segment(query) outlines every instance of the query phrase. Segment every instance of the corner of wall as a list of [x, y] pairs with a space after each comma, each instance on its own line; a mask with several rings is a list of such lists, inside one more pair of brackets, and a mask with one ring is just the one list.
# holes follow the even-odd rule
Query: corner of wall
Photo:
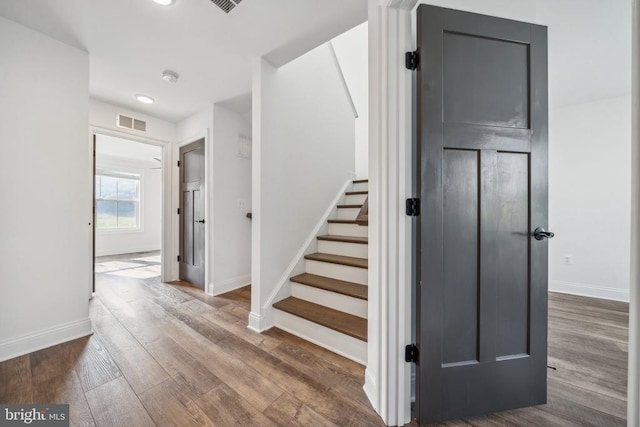
[[86, 336], [93, 334], [91, 319], [87, 318], [45, 329], [20, 337], [0, 342], [0, 363], [18, 356], [30, 353]]

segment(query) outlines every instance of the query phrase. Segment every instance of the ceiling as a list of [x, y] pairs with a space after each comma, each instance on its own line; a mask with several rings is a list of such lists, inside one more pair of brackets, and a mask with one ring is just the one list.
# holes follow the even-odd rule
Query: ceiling
[[[275, 65], [279, 66], [366, 20], [366, 0], [244, 0], [227, 15], [209, 0], [177, 0], [173, 6], [162, 7], [150, 0], [0, 0], [0, 15], [90, 52], [90, 90], [93, 97], [173, 122], [177, 122], [213, 103], [223, 102], [228, 108], [238, 111], [250, 108], [251, 62], [253, 57], [264, 56]], [[549, 27], [550, 106], [557, 107], [630, 94], [631, 2], [617, 0], [422, 0], [428, 3], [543, 24]], [[164, 69], [171, 69], [181, 74], [178, 84], [166, 83], [159, 78]], [[152, 105], [141, 104], [133, 98], [137, 93], [147, 94], [157, 101]]]
[[[163, 7], [150, 0], [0, 0], [0, 15], [90, 53], [90, 92], [93, 97], [130, 108], [173, 122], [178, 122], [208, 105], [244, 94], [251, 90], [251, 65], [253, 57], [264, 56], [278, 67], [366, 20], [367, 0], [244, 0], [227, 15], [209, 0], [177, 0], [173, 6]], [[177, 84], [166, 83], [159, 78], [164, 69], [176, 71], [181, 77]], [[134, 97], [141, 93], [153, 97], [156, 102], [151, 105], [140, 104]]]

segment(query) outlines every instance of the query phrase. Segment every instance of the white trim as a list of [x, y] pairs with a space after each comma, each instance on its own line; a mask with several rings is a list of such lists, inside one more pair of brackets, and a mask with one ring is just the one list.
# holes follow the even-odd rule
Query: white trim
[[277, 309], [274, 312], [274, 323], [278, 328], [290, 333], [329, 350], [333, 352], [363, 365], [367, 365], [367, 346], [365, 342], [308, 320]]
[[411, 39], [411, 12], [417, 0], [369, 0], [369, 196], [369, 361], [365, 378], [365, 390], [382, 419], [389, 425], [404, 425], [410, 421], [411, 368], [403, 359], [404, 346], [410, 343], [412, 302], [411, 297], [411, 221], [403, 216], [404, 199], [411, 196], [412, 189], [411, 134], [411, 72], [404, 68], [403, 53], [412, 49], [414, 43]]
[[355, 120], [359, 117], [351, 92], [348, 85], [338, 58], [333, 45], [331, 41], [326, 43], [329, 50], [341, 82], [348, 102], [352, 110]]
[[250, 312], [248, 318], [248, 324], [247, 328], [255, 332], [261, 333], [271, 328], [272, 326], [266, 326], [266, 320], [265, 316], [254, 314], [256, 313]]
[[70, 322], [41, 330], [31, 334], [16, 338], [0, 342], [0, 362], [56, 345], [93, 334], [91, 319], [87, 318], [82, 320]]
[[251, 280], [251, 274], [241, 276], [224, 280], [216, 283], [210, 284], [211, 287], [210, 292], [211, 295], [216, 296], [228, 292], [232, 291], [250, 284]]
[[638, 0], [632, 0], [632, 92], [632, 115], [631, 166], [632, 175], [631, 180], [631, 234], [630, 257], [631, 262], [630, 283], [629, 333], [627, 421], [629, 427], [634, 427], [640, 425], [640, 265], [638, 261], [640, 254], [640, 5]]
[[612, 288], [579, 283], [560, 281], [549, 281], [549, 291], [554, 292], [598, 298], [618, 301], [629, 302], [629, 290]]
[[353, 180], [347, 180], [338, 192], [320, 219], [309, 234], [288, 266], [280, 277], [276, 286], [263, 305], [263, 313], [270, 310], [272, 305], [284, 286], [290, 283], [289, 279], [296, 267], [304, 261], [304, 257], [308, 252], [310, 247], [316, 240], [318, 234], [327, 221], [329, 217], [335, 210], [336, 206], [343, 196], [346, 190]]

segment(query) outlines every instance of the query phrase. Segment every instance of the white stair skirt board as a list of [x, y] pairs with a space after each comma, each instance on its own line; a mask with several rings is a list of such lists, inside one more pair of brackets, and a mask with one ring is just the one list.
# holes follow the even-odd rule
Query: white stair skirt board
[[318, 252], [323, 253], [339, 255], [362, 258], [368, 258], [368, 245], [366, 244], [353, 243], [318, 240]]
[[338, 210], [337, 208], [338, 215], [337, 219], [351, 220], [355, 220], [361, 208], [339, 208]]
[[351, 191], [368, 191], [368, 182], [364, 182], [366, 183], [355, 183], [353, 186]]
[[368, 280], [368, 270], [363, 268], [342, 265], [312, 260], [305, 260], [305, 271], [308, 273], [356, 283], [366, 285]]
[[363, 318], [367, 319], [367, 300], [356, 298], [330, 291], [296, 283], [292, 283], [292, 296], [304, 300]]
[[361, 226], [357, 224], [350, 224], [332, 223], [328, 223], [328, 234], [333, 235], [347, 236], [362, 237], [368, 237], [368, 226]]
[[367, 197], [366, 193], [361, 195], [346, 195], [345, 198], [345, 203], [343, 204], [355, 204], [362, 205]]
[[311, 342], [363, 365], [367, 364], [367, 343], [358, 339], [349, 336], [318, 324], [274, 308], [274, 322], [275, 326], [285, 331]]

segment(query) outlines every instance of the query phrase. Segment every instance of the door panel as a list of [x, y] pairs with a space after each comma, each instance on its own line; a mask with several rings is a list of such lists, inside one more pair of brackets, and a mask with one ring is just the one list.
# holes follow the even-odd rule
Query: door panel
[[443, 318], [443, 364], [465, 363], [478, 361], [478, 285], [479, 281], [478, 250], [479, 234], [477, 228], [479, 216], [478, 202], [480, 194], [478, 186], [479, 182], [479, 152], [470, 150], [444, 150], [443, 165], [443, 247], [444, 257], [443, 292], [444, 296], [443, 304], [445, 308]]
[[[467, 34], [443, 32], [444, 73], [444, 122], [472, 123], [524, 129], [528, 129], [528, 45], [520, 43], [493, 39]], [[506, 68], [511, 73], [503, 73]], [[481, 80], [483, 84], [477, 84]]]
[[185, 221], [184, 221], [182, 230], [183, 234], [182, 256], [181, 257], [182, 262], [189, 265], [194, 265], [194, 258], [193, 254], [194, 250], [194, 208], [193, 203], [194, 199], [192, 190], [183, 192], [183, 209]]
[[547, 86], [546, 27], [424, 5], [418, 7], [418, 48], [422, 56], [417, 74], [419, 183], [422, 208], [418, 226], [416, 275], [418, 279], [416, 332], [420, 356], [417, 385], [417, 415], [422, 423], [449, 420], [544, 403], [546, 397], [547, 242], [533, 240], [532, 233], [537, 226], [547, 227]]
[[204, 189], [205, 185], [204, 166], [204, 140], [199, 140], [180, 149], [180, 191], [181, 197], [180, 204], [181, 208], [180, 223], [180, 280], [184, 280], [204, 289], [205, 280], [204, 276], [205, 270], [205, 252]]
[[527, 154], [498, 152], [496, 188], [497, 216], [497, 246], [496, 267], [498, 272], [497, 279], [497, 297], [498, 333], [496, 358], [514, 355], [529, 354], [528, 332], [529, 310], [529, 243], [528, 232], [530, 228], [529, 219], [529, 160]]

